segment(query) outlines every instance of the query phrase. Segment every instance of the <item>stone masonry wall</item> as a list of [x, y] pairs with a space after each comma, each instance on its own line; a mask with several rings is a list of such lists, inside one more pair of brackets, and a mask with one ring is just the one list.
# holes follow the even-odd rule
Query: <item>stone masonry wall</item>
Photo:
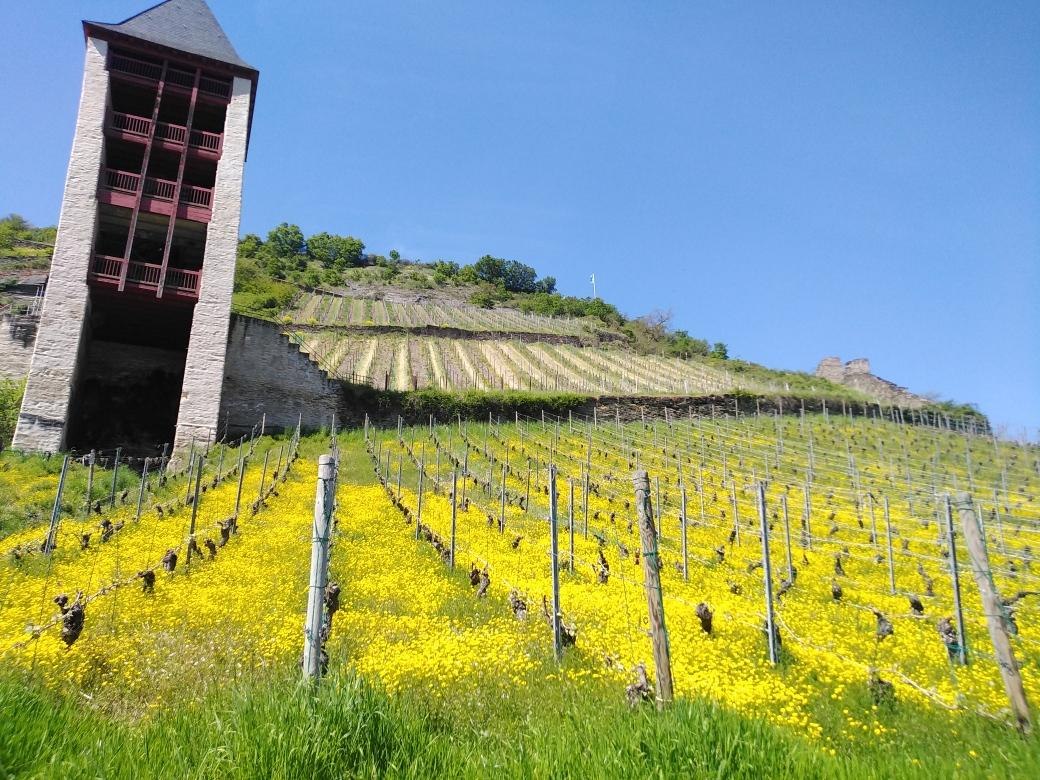
[[190, 441], [212, 441], [217, 434], [221, 404], [222, 377], [225, 373], [225, 348], [228, 342], [230, 311], [238, 236], [251, 94], [251, 81], [236, 76], [226, 115], [222, 156], [218, 165], [212, 203], [212, 218], [208, 228], [203, 263], [199, 302], [195, 306], [181, 394], [174, 451], [184, 450]]
[[267, 429], [286, 429], [294, 427], [301, 414], [303, 428], [310, 431], [330, 426], [341, 396], [341, 383], [333, 380], [284, 335], [278, 325], [266, 321], [235, 314], [231, 318], [222, 391], [223, 401], [220, 412], [220, 425], [227, 424], [231, 437], [248, 430], [266, 413]]
[[0, 379], [24, 379], [28, 372], [33, 352], [38, 324], [37, 319], [22, 316], [14, 317], [5, 314], [0, 320]]
[[81, 98], [60, 215], [52, 263], [26, 389], [13, 442], [15, 448], [30, 451], [56, 451], [63, 447], [77, 362], [84, 348], [84, 330], [89, 314], [87, 273], [93, 245], [97, 208], [96, 191], [103, 158], [103, 127], [108, 96], [108, 75], [105, 68], [107, 49], [105, 42], [91, 38], [87, 40]]

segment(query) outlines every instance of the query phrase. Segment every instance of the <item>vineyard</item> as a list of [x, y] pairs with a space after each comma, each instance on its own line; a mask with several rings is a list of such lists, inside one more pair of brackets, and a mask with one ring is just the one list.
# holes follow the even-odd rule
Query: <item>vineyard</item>
[[798, 391], [861, 400], [853, 391], [820, 378], [772, 371], [768, 379], [743, 375], [705, 359], [686, 359], [640, 355], [630, 351], [600, 347], [509, 339], [467, 339], [397, 334], [376, 335], [346, 334], [328, 330], [315, 332], [293, 331], [289, 337], [316, 363], [332, 376], [376, 387], [401, 391], [431, 388], [446, 390], [510, 390], [563, 391], [587, 394], [683, 396], [716, 394], [740, 390], [768, 394], [780, 394]]
[[602, 324], [593, 318], [549, 317], [507, 308], [487, 309], [450, 300], [395, 301], [346, 295], [329, 291], [317, 291], [300, 295], [285, 316], [290, 323], [330, 326], [422, 328], [447, 328], [480, 332], [547, 334], [561, 334], [575, 337], [600, 335], [604, 333]]
[[[940, 758], [949, 769], [984, 775], [1000, 759], [1012, 777], [1035, 759], [1035, 741], [1010, 743], [1013, 723], [959, 519], [971, 512], [983, 528], [990, 566], [986, 574], [1003, 598], [1001, 612], [1029, 701], [1040, 701], [1040, 580], [1035, 551], [1040, 538], [1040, 454], [1035, 447], [928, 427], [833, 415], [670, 418], [625, 425], [612, 420], [551, 418], [451, 422], [339, 433], [333, 441], [340, 460], [331, 565], [336, 595], [326, 602], [328, 673], [338, 691], [345, 674], [358, 674], [401, 702], [413, 700], [461, 719], [508, 718], [495, 702], [525, 713], [571, 689], [603, 702], [651, 701], [660, 694], [651, 645], [645, 586], [647, 555], [656, 556], [671, 674], [678, 710], [699, 701], [757, 723], [836, 762], [869, 755], [906, 775], [925, 771], [933, 748], [948, 737], [957, 748]], [[0, 540], [0, 654], [5, 669], [31, 676], [56, 692], [73, 692], [104, 712], [142, 718], [191, 701], [201, 707], [231, 681], [271, 677], [296, 667], [302, 646], [317, 454], [330, 450], [327, 435], [301, 439], [294, 433], [282, 439], [255, 436], [200, 452], [177, 472], [159, 467], [143, 479], [138, 472], [70, 463], [52, 537], [44, 516]], [[640, 540], [639, 503], [631, 476], [648, 471], [650, 516], [659, 536], [649, 547]], [[0, 470], [6, 501], [23, 501], [11, 476], [31, 465], [7, 454]], [[61, 476], [52, 469], [33, 483], [34, 494], [56, 491]], [[812, 773], [833, 775], [840, 766], [812, 763]]]

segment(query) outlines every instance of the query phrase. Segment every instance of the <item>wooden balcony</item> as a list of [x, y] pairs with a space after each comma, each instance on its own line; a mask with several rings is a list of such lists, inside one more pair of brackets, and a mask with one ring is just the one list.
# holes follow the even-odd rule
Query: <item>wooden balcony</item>
[[101, 202], [132, 209], [140, 190], [141, 206], [145, 211], [172, 216], [176, 210], [177, 217], [208, 223], [211, 216], [212, 189], [183, 183], [181, 187], [179, 200], [175, 209], [173, 203], [177, 182], [151, 177], [143, 177], [138, 174], [115, 169], [103, 169], [98, 196]]
[[[91, 283], [97, 286], [117, 289], [126, 268], [125, 289], [145, 293], [158, 292], [162, 275], [162, 265], [133, 261], [127, 261], [122, 258], [95, 254], [91, 266], [89, 278]], [[167, 267], [163, 286], [163, 297], [184, 300], [198, 300], [201, 271]]]
[[194, 129], [189, 133], [186, 127], [164, 122], [156, 122], [153, 135], [151, 119], [131, 114], [111, 111], [109, 115], [108, 126], [113, 135], [127, 140], [145, 142], [152, 136], [160, 146], [176, 151], [183, 149], [187, 140], [187, 148], [211, 158], [219, 158], [222, 148], [223, 134], [204, 131]]
[[[111, 52], [108, 58], [109, 71], [146, 83], [156, 84], [164, 77], [161, 65], [122, 54]], [[199, 82], [199, 90], [203, 95], [228, 100], [231, 94], [231, 80], [219, 79], [201, 75]], [[193, 88], [196, 76], [193, 72], [172, 67], [167, 67], [163, 86], [189, 91]]]

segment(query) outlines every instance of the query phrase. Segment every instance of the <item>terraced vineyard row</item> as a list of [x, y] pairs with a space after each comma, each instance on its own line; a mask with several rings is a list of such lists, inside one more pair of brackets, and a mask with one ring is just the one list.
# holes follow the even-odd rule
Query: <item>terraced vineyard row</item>
[[[890, 741], [892, 708], [924, 708], [949, 716], [951, 727], [961, 717], [1005, 718], [1006, 699], [958, 519], [951, 538], [946, 496], [967, 488], [989, 549], [989, 577], [1004, 597], [1004, 616], [1029, 698], [1040, 698], [1040, 577], [1035, 549], [1040, 528], [1040, 462], [1036, 448], [871, 420], [796, 418], [699, 419], [626, 426], [564, 419], [436, 426], [372, 432], [370, 453], [389, 495], [406, 517], [400, 536], [428, 540], [447, 562], [469, 571], [477, 594], [504, 601], [519, 619], [550, 614], [545, 605], [552, 588], [549, 525], [550, 465], [556, 469], [561, 614], [571, 641], [569, 674], [589, 673], [625, 684], [634, 668], [650, 658], [640, 540], [630, 473], [649, 470], [664, 607], [677, 696], [706, 696], [746, 714], [767, 718], [834, 747], [861, 740]], [[768, 660], [765, 602], [773, 610], [778, 663]], [[830, 720], [819, 717], [836, 700], [842, 714]], [[764, 561], [763, 544], [772, 547], [772, 569]]]
[[328, 331], [323, 333], [297, 332], [290, 335], [312, 359], [332, 375], [386, 389], [407, 390], [432, 387], [447, 390], [525, 390], [568, 391], [587, 394], [649, 395], [693, 395], [718, 393], [741, 389], [759, 392], [784, 392], [787, 388], [778, 383], [749, 382], [723, 370], [695, 360], [649, 356], [604, 348], [514, 340], [468, 340], [396, 335], [350, 336]]
[[595, 321], [564, 317], [548, 317], [505, 308], [489, 309], [468, 305], [434, 301], [415, 303], [395, 302], [320, 292], [314, 292], [301, 297], [287, 314], [292, 323], [358, 327], [391, 326], [412, 328], [440, 327], [487, 332], [504, 332], [558, 334], [577, 336], [587, 335], [599, 330]]

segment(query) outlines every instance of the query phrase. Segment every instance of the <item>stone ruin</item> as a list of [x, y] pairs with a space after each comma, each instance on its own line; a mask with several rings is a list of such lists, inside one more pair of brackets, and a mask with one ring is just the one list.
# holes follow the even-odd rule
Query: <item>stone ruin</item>
[[822, 359], [816, 368], [815, 375], [822, 378], [857, 390], [873, 397], [884, 403], [913, 407], [919, 407], [926, 403], [926, 399], [894, 383], [876, 376], [872, 373], [869, 358], [858, 358], [842, 363], [840, 357], [830, 356]]

